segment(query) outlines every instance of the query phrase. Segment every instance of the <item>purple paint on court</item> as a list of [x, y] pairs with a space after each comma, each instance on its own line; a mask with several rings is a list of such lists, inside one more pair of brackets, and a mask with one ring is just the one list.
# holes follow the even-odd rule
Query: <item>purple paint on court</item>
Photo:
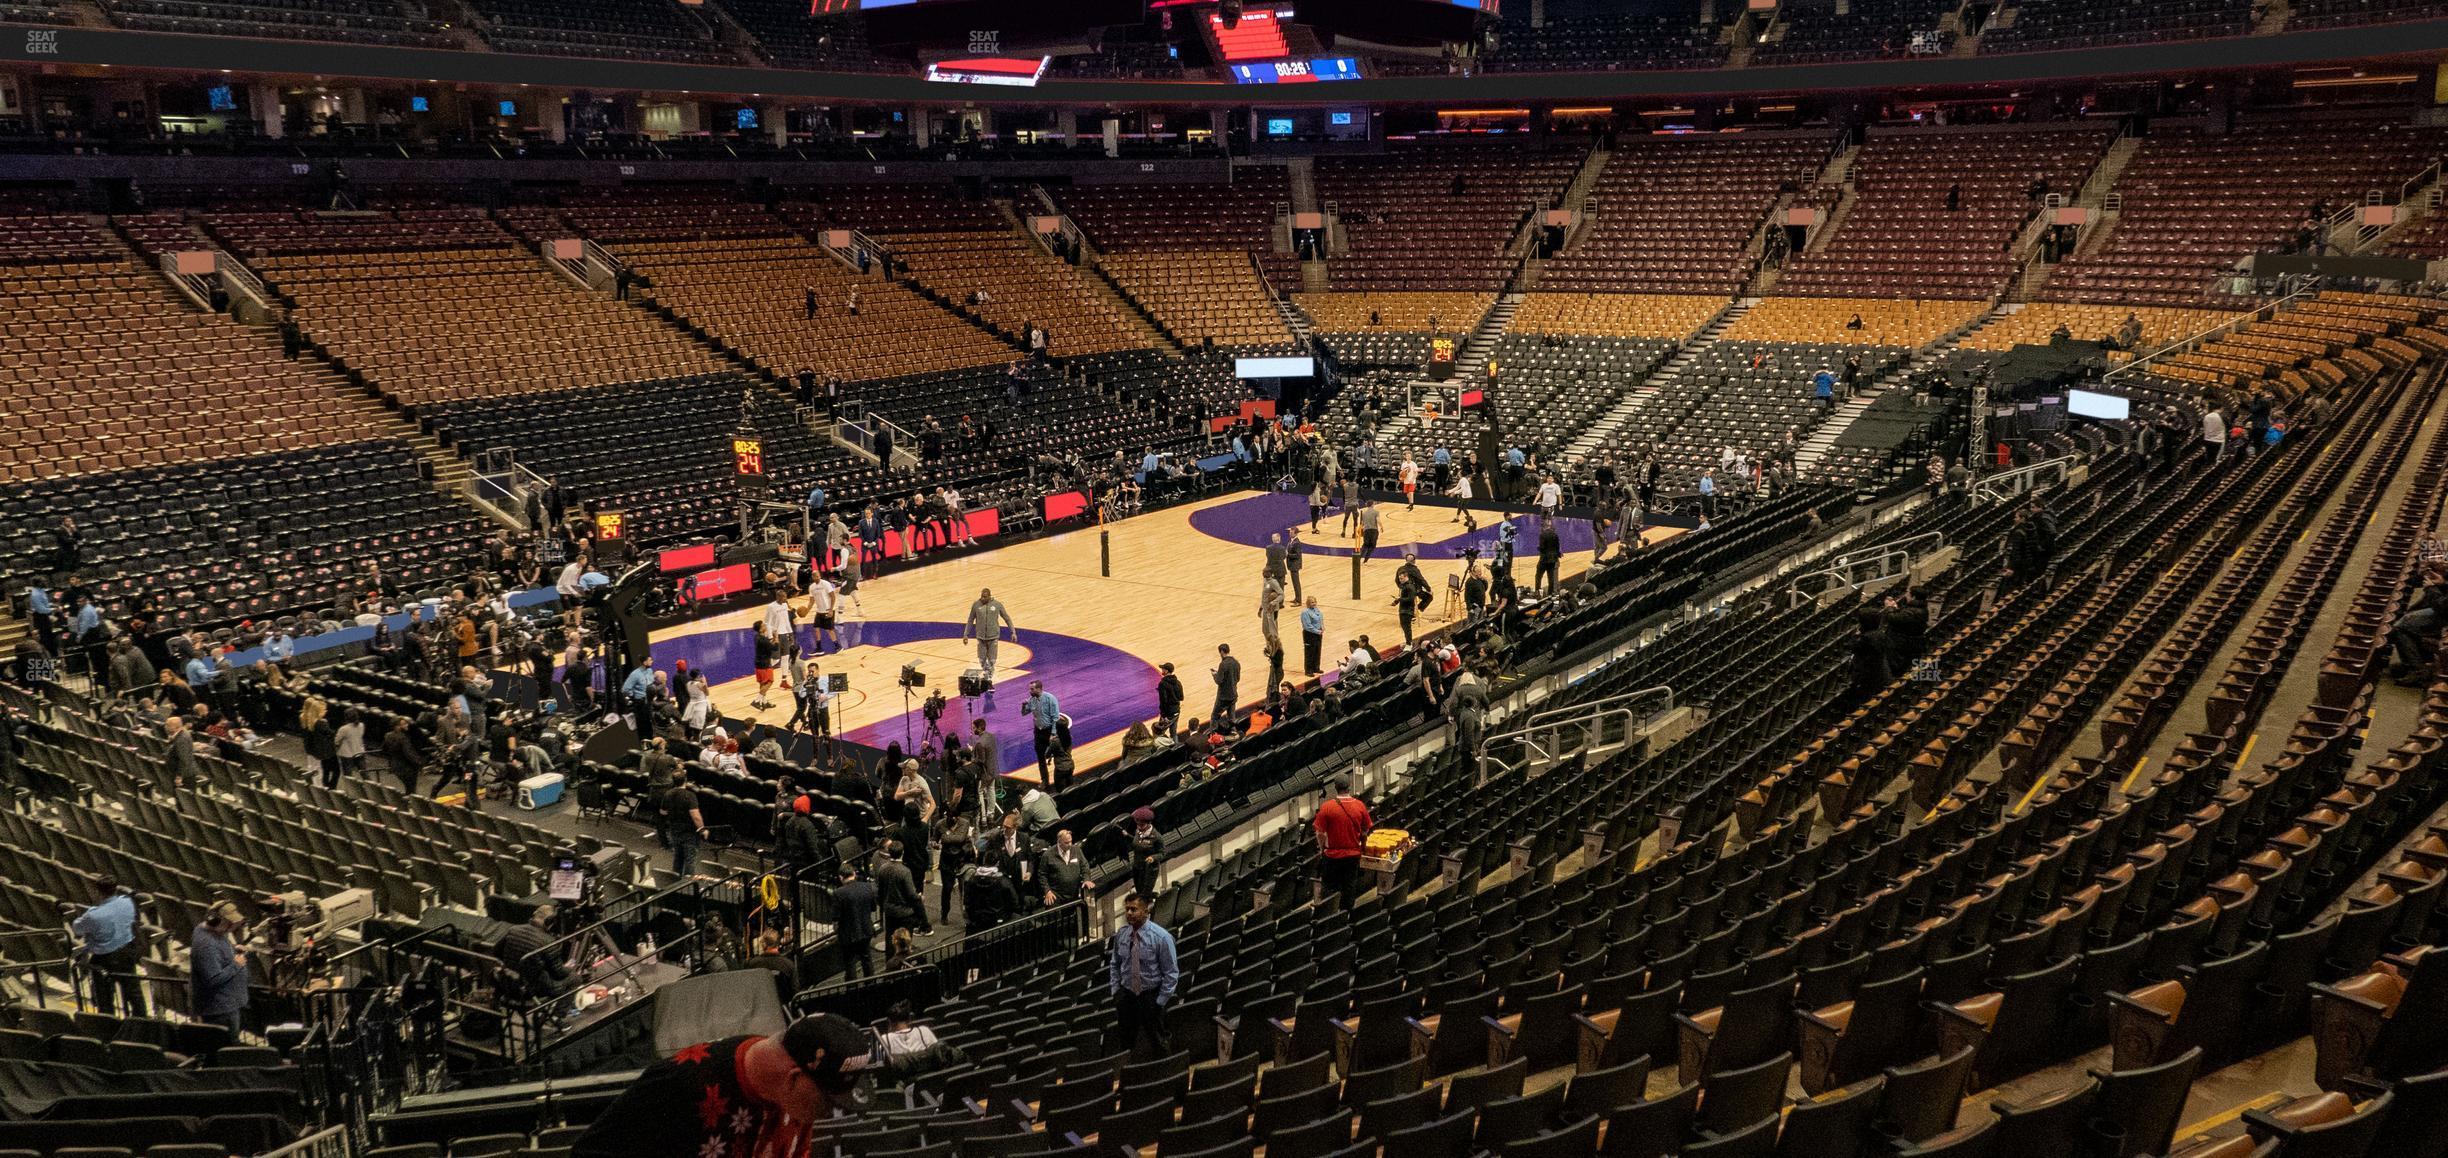
[[[1308, 510], [1306, 496], [1282, 492], [1269, 492], [1198, 510], [1190, 514], [1191, 527], [1215, 539], [1262, 549], [1270, 536], [1297, 526], [1303, 529], [1303, 554], [1348, 557], [1357, 553], [1356, 547], [1338, 546], [1307, 536]], [[1464, 547], [1478, 546], [1484, 556], [1493, 554], [1497, 541], [1497, 522], [1484, 522], [1476, 534], [1459, 533], [1460, 524], [1452, 524], [1457, 533], [1443, 540], [1413, 543], [1381, 540], [1376, 558], [1399, 558], [1406, 547], [1415, 548], [1423, 560], [1460, 560]], [[1566, 553], [1591, 551], [1595, 541], [1589, 520], [1559, 518], [1559, 540]], [[1517, 527], [1516, 553], [1533, 557], [1537, 551], [1538, 517], [1532, 513], [1506, 519]], [[1319, 524], [1324, 535], [1341, 524], [1341, 512], [1333, 509]], [[1398, 504], [1380, 503], [1381, 510], [1398, 508]]]
[[[998, 742], [1003, 772], [1035, 767], [1034, 730], [1024, 708], [1029, 681], [1041, 679], [1071, 720], [1075, 746], [1125, 731], [1133, 722], [1154, 718], [1157, 671], [1151, 664], [1111, 646], [1070, 635], [1026, 629], [1017, 641], [1005, 640], [995, 689], [978, 704]], [[754, 675], [754, 628], [698, 633], [657, 643], [652, 650], [658, 667], [668, 670], [674, 661], [684, 659], [716, 685]], [[860, 645], [889, 648], [931, 640], [960, 640], [961, 624], [949, 622], [884, 620], [861, 623]], [[910, 710], [839, 734], [843, 739], [881, 749], [893, 742], [924, 736], [923, 693], [913, 693]], [[947, 734], [969, 735], [970, 702], [956, 696], [958, 672], [939, 662], [923, 666], [931, 687], [944, 687], [948, 700], [941, 725]], [[827, 658], [816, 655], [814, 629], [801, 628], [802, 662]], [[901, 690], [889, 683], [881, 687], [856, 688], [869, 696], [898, 700]], [[1024, 669], [1014, 663], [1024, 646], [1028, 657]]]

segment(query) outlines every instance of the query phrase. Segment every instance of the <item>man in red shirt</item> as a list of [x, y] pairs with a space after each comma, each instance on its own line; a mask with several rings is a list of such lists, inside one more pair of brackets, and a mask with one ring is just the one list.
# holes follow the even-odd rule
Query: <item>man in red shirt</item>
[[1363, 846], [1374, 822], [1366, 805], [1351, 795], [1347, 779], [1339, 776], [1329, 780], [1325, 797], [1313, 821], [1322, 860], [1320, 868], [1321, 900], [1331, 899], [1338, 908], [1348, 908], [1356, 895]]
[[672, 1058], [648, 1067], [627, 1090], [600, 1114], [571, 1148], [572, 1158], [808, 1158], [810, 1127], [847, 1099], [873, 1049], [866, 1032], [839, 1015], [821, 1014], [798, 1020], [779, 1035], [732, 1037], [686, 1047]]

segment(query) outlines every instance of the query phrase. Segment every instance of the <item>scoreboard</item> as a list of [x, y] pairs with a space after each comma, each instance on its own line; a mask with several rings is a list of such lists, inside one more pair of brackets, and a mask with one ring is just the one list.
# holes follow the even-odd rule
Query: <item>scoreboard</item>
[[1305, 83], [1361, 79], [1360, 61], [1351, 57], [1330, 57], [1233, 64], [1231, 69], [1235, 83], [1252, 84], [1285, 83]]

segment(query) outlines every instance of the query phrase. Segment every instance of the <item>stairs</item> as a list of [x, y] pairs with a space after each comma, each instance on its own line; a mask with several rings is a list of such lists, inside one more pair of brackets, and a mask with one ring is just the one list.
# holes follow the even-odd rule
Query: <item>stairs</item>
[[1290, 193], [1291, 207], [1295, 213], [1319, 211], [1319, 206], [1314, 181], [1314, 159], [1307, 156], [1292, 157], [1284, 164]]
[[1795, 459], [1796, 476], [1805, 478], [1824, 461], [1840, 437], [1886, 390], [1908, 381], [1958, 347], [1962, 341], [1994, 320], [2020, 313], [2024, 307], [2019, 303], [2006, 303], [1998, 306], [1956, 331], [1923, 348], [1901, 365], [1871, 382], [1823, 421], [1797, 448]]
[[[1104, 268], [1097, 252], [1083, 232], [1075, 229], [1080, 267], [1088, 276], [1084, 279], [1091, 288], [1118, 310], [1127, 327], [1147, 346], [1175, 356], [1184, 352], [1185, 345]], [[1033, 204], [1028, 211], [1068, 217], [1043, 186], [1031, 184]], [[1019, 205], [997, 198], [996, 203], [1015, 227], [1026, 231]]]
[[1312, 340], [1314, 335], [1314, 327], [1305, 313], [1286, 296], [1278, 296], [1272, 301], [1275, 309], [1294, 338], [1306, 348]]
[[433, 18], [448, 22], [452, 36], [470, 51], [492, 51], [482, 36], [482, 31], [487, 25], [467, 0], [434, 0], [429, 4]]
[[1701, 351], [1719, 339], [1733, 323], [1759, 304], [1757, 296], [1737, 299], [1714, 317], [1640, 384], [1566, 447], [1565, 457], [1586, 457], [1602, 449], [1618, 436], [1640, 402], [1660, 392], [1667, 385], [1675, 381], [1698, 360]]
[[2046, 263], [2035, 260], [2026, 265], [2016, 280], [2007, 290], [2005, 300], [2010, 303], [2023, 303], [2033, 301], [2060, 263]]
[[2075, 199], [2075, 205], [2092, 208], [2101, 208], [2109, 192], [2142, 146], [2143, 138], [2126, 133], [2115, 140], [2082, 186]]
[[753, 35], [735, 20], [721, 5], [697, 3], [683, 5], [683, 11], [695, 14], [698, 19], [706, 25], [717, 41], [747, 65], [754, 67], [769, 66], [772, 62], [767, 59]]
[[1314, 293], [1327, 291], [1329, 287], [1327, 263], [1320, 258], [1301, 262], [1302, 291]]
[[1585, 210], [1587, 201], [1600, 179], [1612, 155], [1602, 142], [1589, 153], [1565, 191], [1563, 207], [1582, 214]]
[[1175, 357], [1186, 349], [1179, 337], [1163, 326], [1148, 309], [1134, 297], [1088, 253], [1083, 252], [1080, 260], [1083, 273], [1082, 282], [1117, 311], [1125, 327], [1148, 348], [1155, 348]]
[[[142, 269], [161, 287], [176, 295], [186, 306], [197, 312], [209, 312], [209, 299], [201, 292], [202, 284], [198, 279], [182, 276], [175, 277], [164, 271], [159, 262], [148, 258], [138, 250], [132, 239], [116, 221], [107, 215], [95, 214], [84, 218], [91, 227], [97, 239], [116, 252], [120, 259]], [[197, 234], [197, 246], [205, 248], [219, 248], [216, 244]]]
[[2291, 7], [2287, 0], [2261, 0], [2265, 7], [2256, 19], [2250, 34], [2256, 36], [2275, 35], [2284, 29], [2291, 15]]
[[1728, 28], [1729, 50], [1725, 67], [1732, 68], [1747, 67], [1752, 61], [1762, 29], [1761, 22], [1764, 18], [1758, 14], [1746, 11]]
[[1523, 303], [1524, 295], [1518, 292], [1502, 293], [1471, 333], [1457, 353], [1453, 381], [1472, 381], [1482, 373], [1495, 344], [1505, 331]]
[[1833, 186], [1840, 190], [1838, 201], [1830, 210], [1825, 220], [1813, 231], [1802, 253], [1816, 254], [1824, 251], [1831, 242], [1842, 223], [1858, 200], [1857, 193], [1850, 183], [1850, 168], [1858, 158], [1861, 146], [1849, 145], [1833, 157], [1816, 182], [1819, 187]]
[[2409, 212], [2397, 223], [2381, 230], [2353, 252], [2362, 254], [2376, 254], [2382, 252], [2397, 236], [2438, 213], [2443, 196], [2443, 182], [2435, 178], [2431, 183], [2423, 187], [2402, 204]]

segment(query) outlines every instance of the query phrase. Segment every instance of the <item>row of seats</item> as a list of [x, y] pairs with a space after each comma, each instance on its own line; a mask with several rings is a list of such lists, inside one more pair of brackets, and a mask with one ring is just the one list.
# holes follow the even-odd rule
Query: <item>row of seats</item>
[[[794, 237], [732, 240], [643, 242], [616, 246], [619, 256], [651, 279], [650, 299], [750, 359], [766, 372], [788, 376], [807, 369], [822, 375], [859, 379], [889, 378], [1006, 361], [1017, 355], [1014, 348], [910, 289], [907, 283], [857, 274], [830, 254]], [[812, 318], [806, 300], [812, 292], [816, 300]]]
[[1349, 251], [1329, 259], [1329, 285], [1336, 290], [1383, 290], [1401, 287], [1445, 291], [1496, 290], [1507, 280], [1515, 261], [1504, 252], [1531, 212], [1548, 208], [1567, 186], [1582, 155], [1576, 150], [1502, 140], [1469, 144], [1413, 145], [1366, 157], [1324, 156], [1315, 163], [1315, 183], [1320, 203], [1336, 209]]
[[1490, 72], [1545, 72], [1715, 68], [1723, 63], [1729, 50], [1725, 25], [1702, 22], [1700, 8], [1689, 0], [1646, 0], [1615, 10], [1568, 12], [1549, 9], [1542, 23], [1533, 23], [1524, 9], [1505, 8], [1492, 48], [1480, 54], [1481, 65]]
[[1916, 33], [1930, 45], [1930, 51], [1945, 53], [1953, 44], [1953, 34], [1942, 27], [1942, 17], [1956, 9], [1946, 0], [1853, 0], [1841, 8], [1831, 0], [1790, 0], [1779, 7], [1776, 21], [1753, 59], [1761, 63], [1802, 64], [1869, 58], [1895, 58], [1914, 50]]
[[[98, 706], [71, 696], [52, 720], [25, 726], [24, 769], [33, 788], [59, 798], [56, 824], [19, 813], [0, 813], [0, 826], [8, 830], [4, 875], [57, 903], [84, 900], [93, 874], [108, 876], [137, 893], [141, 919], [157, 931], [144, 968], [148, 976], [169, 975], [180, 963], [170, 947], [183, 945], [214, 902], [231, 898], [253, 916], [258, 899], [301, 888], [319, 897], [357, 886], [367, 890], [380, 911], [413, 923], [429, 907], [446, 906], [481, 915], [489, 894], [526, 898], [538, 888], [554, 848], [576, 845], [589, 853], [601, 845], [590, 836], [566, 837], [493, 813], [445, 806], [372, 778], [353, 780], [344, 791], [325, 789], [300, 767], [248, 751], [229, 759], [198, 753], [203, 780], [173, 808], [160, 794], [164, 740], [105, 720]], [[151, 1043], [190, 1058], [209, 1051], [210, 1033], [182, 1028], [172, 1040]], [[145, 1041], [130, 1018], [118, 1037]], [[67, 800], [71, 791], [91, 795], [90, 803]]]
[[607, 3], [569, 3], [562, 0], [471, 0], [481, 34], [497, 51], [676, 63], [733, 65], [741, 62], [718, 41], [713, 25], [671, 0], [613, 0]]
[[1244, 250], [1183, 251], [1106, 253], [1098, 261], [1124, 293], [1146, 309], [1156, 322], [1184, 343], [1211, 341], [1220, 346], [1257, 345], [1286, 342], [1291, 336], [1261, 277]]
[[418, 407], [442, 402], [723, 370], [714, 354], [674, 327], [661, 325], [631, 305], [581, 291], [550, 274], [532, 254], [506, 244], [497, 248], [277, 256], [258, 261], [258, 273], [295, 305], [292, 317], [344, 369], [358, 373], [401, 406]]
[[1982, 53], [2052, 50], [2243, 35], [2251, 30], [2254, 14], [2252, 0], [2175, 0], [2169, 3], [2140, 6], [2109, 3], [2102, 0], [2055, 0], [2051, 2], [2017, 5], [2012, 19], [1992, 23], [1981, 38]]
[[2046, 344], [2056, 330], [2062, 326], [2075, 341], [2096, 341], [2116, 336], [2129, 314], [2140, 323], [2142, 337], [2135, 350], [2144, 353], [2210, 330], [2238, 318], [2232, 312], [2193, 308], [2148, 306], [2126, 307], [2061, 303], [2029, 303], [2015, 313], [1998, 316], [1964, 338], [1960, 348], [1999, 352], [2020, 344]]
[[1824, 134], [1746, 135], [1644, 138], [1622, 142], [1612, 150], [1583, 211], [1590, 217], [1564, 252], [1545, 261], [1537, 284], [1544, 289], [1610, 292], [1736, 294], [1752, 272], [1750, 242], [1779, 200], [1781, 192], [1811, 181], [1834, 152], [1834, 141]]
[[967, 307], [984, 323], [1008, 335], [1025, 336], [1032, 327], [1046, 331], [1048, 355], [1060, 357], [1148, 347], [1156, 343], [1142, 320], [1126, 319], [1119, 302], [1097, 282], [1094, 274], [1056, 258], [1035, 242], [1007, 230], [894, 234], [889, 243], [908, 267], [911, 277], [947, 299], [965, 302], [967, 290], [984, 290], [989, 297], [983, 304]]
[[109, 0], [101, 7], [114, 24], [131, 29], [367, 44], [430, 49], [456, 49], [462, 47], [445, 22], [390, 0]]
[[1849, 178], [1856, 200], [1824, 249], [1793, 257], [1776, 286], [1777, 293], [1870, 296], [1889, 294], [1961, 298], [1994, 298], [2017, 269], [2010, 248], [2018, 232], [2043, 207], [2028, 191], [2032, 182], [2063, 193], [2081, 186], [2106, 150], [2111, 134], [2104, 128], [2076, 127], [2031, 131], [1898, 133], [1871, 137], [1852, 164]]
[[48, 574], [53, 556], [51, 529], [63, 514], [79, 519], [81, 568], [99, 606], [111, 616], [125, 613], [141, 595], [156, 598], [166, 626], [204, 625], [336, 606], [340, 592], [363, 591], [368, 564], [377, 565], [388, 580], [414, 590], [463, 576], [483, 521], [474, 511], [433, 491], [413, 448], [381, 439], [51, 479], [8, 488], [0, 519], [0, 569], [16, 587]]
[[[282, 357], [282, 348], [263, 331], [239, 326], [197, 310], [131, 260], [0, 265], [0, 315], [8, 321], [0, 352], [0, 480], [24, 484], [63, 475], [180, 463], [280, 446], [306, 448], [369, 438], [381, 433], [373, 402], [331, 376]], [[78, 394], [60, 410], [62, 382], [76, 382]]]
[[2060, 265], [2041, 296], [2051, 300], [2122, 304], [2198, 305], [2212, 299], [2211, 280], [2250, 254], [2291, 248], [2294, 236], [2316, 203], [2333, 208], [2360, 201], [2372, 189], [2392, 192], [2437, 157], [2444, 139], [2438, 129], [2410, 127], [2381, 118], [2247, 123], [2224, 133], [2189, 127], [2155, 128], [2114, 184], [2122, 208], [2104, 247]]

